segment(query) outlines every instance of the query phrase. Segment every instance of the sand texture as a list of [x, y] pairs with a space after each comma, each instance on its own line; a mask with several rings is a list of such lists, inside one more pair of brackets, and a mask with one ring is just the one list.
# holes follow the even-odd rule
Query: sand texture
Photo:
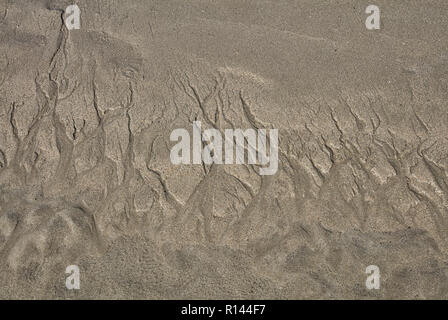
[[[371, 2], [348, 0], [76, 0], [81, 12], [81, 29], [68, 31], [64, 22], [64, 10], [72, 1], [46, 0], [0, 0], [0, 299], [405, 299], [447, 299], [448, 293], [448, 4], [447, 0], [374, 1], [381, 10], [381, 30], [367, 30], [365, 9]], [[260, 175], [256, 164], [173, 165], [170, 160], [170, 134], [176, 127], [191, 130], [193, 121], [201, 121], [204, 128], [279, 129], [278, 170], [274, 175]], [[80, 266], [80, 290], [67, 290], [65, 269], [70, 265]], [[377, 265], [381, 273], [381, 289], [366, 289], [366, 266]]]

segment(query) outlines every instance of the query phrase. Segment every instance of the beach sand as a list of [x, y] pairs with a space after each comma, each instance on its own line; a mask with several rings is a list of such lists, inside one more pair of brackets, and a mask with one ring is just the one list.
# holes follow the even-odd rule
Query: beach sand
[[[374, 1], [381, 11], [381, 28], [373, 31], [365, 27], [367, 1], [263, 0], [134, 0], [79, 0], [81, 29], [67, 30], [63, 14], [70, 1], [42, 0], [0, 0], [0, 299], [447, 299], [448, 291], [448, 3], [444, 0]], [[278, 129], [278, 171], [272, 175], [260, 175], [257, 164], [173, 165], [170, 159], [170, 133], [179, 127], [191, 131], [193, 121], [201, 121], [204, 129]], [[66, 288], [66, 267], [72, 265], [80, 266], [80, 290]], [[376, 265], [380, 272], [380, 289], [366, 289], [366, 267]]]

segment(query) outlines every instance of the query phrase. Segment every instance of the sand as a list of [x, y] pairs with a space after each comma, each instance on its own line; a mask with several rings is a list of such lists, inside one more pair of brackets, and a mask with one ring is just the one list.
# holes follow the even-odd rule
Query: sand
[[[381, 10], [381, 30], [366, 30], [366, 1], [264, 0], [121, 0], [75, 1], [81, 11], [81, 29], [68, 30], [64, 23], [64, 11], [71, 1], [43, 0], [0, 0], [0, 299], [442, 299], [448, 298], [448, 31], [448, 3], [444, 0], [374, 1]], [[278, 171], [272, 175], [260, 175], [256, 164], [173, 165], [170, 160], [170, 134], [176, 127], [191, 130], [193, 121], [201, 121], [204, 128], [278, 129]], [[80, 266], [80, 290], [68, 290], [66, 285], [68, 265]], [[367, 289], [367, 266], [379, 266], [381, 288]]]

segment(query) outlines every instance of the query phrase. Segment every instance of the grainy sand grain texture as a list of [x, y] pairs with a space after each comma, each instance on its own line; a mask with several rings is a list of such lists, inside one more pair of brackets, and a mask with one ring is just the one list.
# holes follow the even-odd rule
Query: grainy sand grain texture
[[[279, 0], [79, 0], [81, 29], [68, 31], [62, 18], [70, 1], [44, 0], [0, 0], [0, 299], [406, 299], [448, 299], [448, 2], [444, 0], [374, 1], [381, 10], [381, 30], [366, 30], [366, 9], [371, 1]], [[278, 170], [274, 175], [260, 175], [256, 164], [172, 165], [170, 133], [177, 128], [191, 130], [193, 121], [201, 121], [203, 128], [279, 129]], [[65, 269], [70, 265], [79, 265], [81, 290], [67, 290]], [[366, 289], [366, 266], [380, 267], [381, 289]]]

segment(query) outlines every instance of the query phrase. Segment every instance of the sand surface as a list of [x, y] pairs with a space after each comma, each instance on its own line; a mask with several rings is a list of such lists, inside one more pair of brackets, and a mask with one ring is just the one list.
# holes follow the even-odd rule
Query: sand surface
[[[106, 0], [75, 1], [81, 10], [81, 29], [68, 31], [62, 14], [71, 1], [47, 0], [0, 0], [0, 298], [95, 299], [303, 299], [448, 298], [448, 2], [444, 0], [374, 1], [381, 10], [381, 30], [367, 30], [365, 25], [367, 1], [347, 0]], [[190, 129], [196, 119], [209, 128], [277, 128], [279, 133], [278, 170], [274, 175], [260, 175], [256, 165], [173, 165], [170, 160], [170, 133], [177, 128]], [[371, 264], [381, 268], [381, 289], [367, 290], [365, 268]], [[79, 265], [81, 290], [67, 290], [65, 269], [70, 265]]]

